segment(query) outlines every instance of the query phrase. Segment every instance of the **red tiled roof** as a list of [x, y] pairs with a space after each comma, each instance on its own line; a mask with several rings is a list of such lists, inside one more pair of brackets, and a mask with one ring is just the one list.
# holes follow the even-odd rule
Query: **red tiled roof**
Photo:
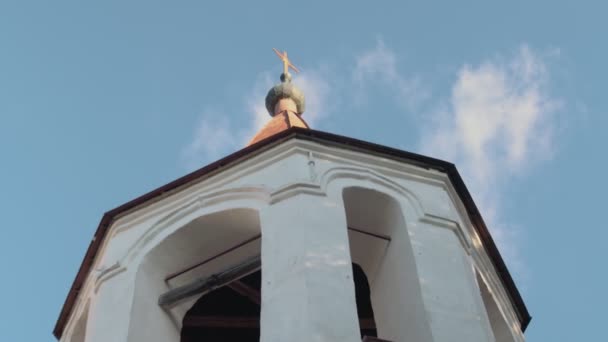
[[276, 114], [252, 139], [247, 146], [254, 144], [257, 142], [283, 131], [293, 127], [309, 128], [308, 124], [303, 120], [301, 116], [289, 111], [283, 111], [283, 112]]

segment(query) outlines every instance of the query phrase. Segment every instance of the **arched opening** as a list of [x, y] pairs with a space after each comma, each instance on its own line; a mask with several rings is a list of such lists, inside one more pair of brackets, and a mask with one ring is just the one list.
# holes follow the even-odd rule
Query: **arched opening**
[[183, 320], [180, 341], [184, 342], [219, 341], [259, 342], [260, 334], [260, 309], [261, 299], [260, 295], [261, 277], [261, 272], [258, 270], [202, 296], [186, 314]]
[[[348, 228], [349, 245], [352, 262], [360, 266], [360, 271], [354, 270], [355, 276], [358, 272], [368, 278], [370, 304], [375, 322], [375, 330], [369, 332], [380, 339], [392, 341], [427, 340], [431, 338], [425, 311], [413, 252], [401, 205], [396, 199], [382, 192], [362, 187], [347, 187], [342, 192]], [[361, 333], [368, 333], [363, 329], [365, 320], [360, 320]]]
[[[129, 331], [129, 340], [154, 341], [179, 341], [185, 335], [185, 341], [192, 337], [196, 341], [200, 340], [193, 326], [193, 318], [185, 319], [187, 313], [197, 314], [203, 308], [213, 307], [217, 315], [223, 314], [222, 310], [236, 305], [236, 300], [228, 298], [230, 305], [221, 304], [224, 299], [221, 294], [228, 290], [222, 287], [231, 283], [253, 281], [254, 273], [259, 270], [260, 240], [260, 224], [257, 209], [235, 208], [200, 216], [180, 227], [168, 227], [175, 231], [165, 237], [146, 253], [137, 271], [135, 284], [136, 288]], [[239, 269], [235, 273], [234, 268], [247, 263], [246, 269]], [[219, 305], [209, 305], [209, 301], [219, 302]], [[259, 285], [251, 285], [255, 289], [259, 289]], [[252, 265], [251, 260], [258, 261]]]

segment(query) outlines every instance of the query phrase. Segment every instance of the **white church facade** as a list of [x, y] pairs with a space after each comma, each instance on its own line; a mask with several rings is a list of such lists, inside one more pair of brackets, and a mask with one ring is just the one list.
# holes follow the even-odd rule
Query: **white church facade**
[[217, 341], [268, 342], [349, 341], [436, 342], [459, 341], [522, 341], [530, 316], [473, 201], [453, 163], [310, 129], [302, 118], [304, 96], [295, 90], [285, 72], [282, 83], [270, 91], [266, 104], [273, 118], [247, 147], [104, 214], [60, 314], [54, 333], [60, 342], [172, 342]]

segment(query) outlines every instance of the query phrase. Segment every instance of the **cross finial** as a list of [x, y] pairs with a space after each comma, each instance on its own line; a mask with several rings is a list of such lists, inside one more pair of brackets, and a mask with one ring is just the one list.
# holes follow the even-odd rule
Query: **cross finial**
[[288, 75], [289, 67], [297, 73], [300, 71], [292, 64], [288, 58], [287, 52], [285, 51], [281, 52], [275, 48], [273, 48], [274, 51], [281, 60], [283, 63], [283, 73], [284, 75]]

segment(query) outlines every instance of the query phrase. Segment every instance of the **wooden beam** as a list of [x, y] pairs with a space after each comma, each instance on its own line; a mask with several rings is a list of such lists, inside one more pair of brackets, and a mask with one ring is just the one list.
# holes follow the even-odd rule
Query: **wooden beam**
[[260, 256], [256, 256], [240, 264], [233, 266], [222, 272], [214, 274], [210, 276], [198, 279], [189, 284], [184, 285], [168, 291], [161, 295], [158, 300], [158, 304], [165, 309], [170, 308], [178, 303], [195, 295], [206, 293], [225, 285], [241, 277], [257, 270], [261, 267], [261, 261]]
[[228, 284], [227, 286], [239, 294], [247, 298], [251, 301], [258, 305], [262, 304], [261, 303], [261, 295], [259, 290], [253, 288], [239, 280], [237, 280]]
[[362, 341], [363, 342], [391, 342], [391, 341], [380, 339], [375, 337], [365, 336], [364, 337]]
[[359, 323], [360, 329], [365, 330], [369, 330], [376, 329], [376, 327], [375, 322], [373, 318], [361, 318], [360, 320], [359, 318]]
[[390, 242], [391, 241], [391, 237], [389, 236], [378, 234], [363, 230], [348, 226], [347, 229], [350, 230], [363, 234], [367, 235]]
[[259, 317], [249, 317], [227, 316], [185, 316], [183, 323], [183, 327], [192, 327], [215, 328], [240, 328], [259, 329]]
[[239, 248], [249, 243], [261, 238], [261, 233], [255, 236], [244, 241], [221, 252], [202, 261], [197, 263], [177, 272], [168, 275], [165, 279], [166, 283], [172, 279], [192, 270], [196, 268], [204, 265]]
[[[184, 327], [218, 328], [244, 328], [255, 329], [259, 328], [259, 317], [228, 316], [185, 316], [183, 323]], [[373, 319], [369, 318], [359, 319], [360, 329], [367, 330], [376, 329], [376, 327]], [[375, 341], [374, 339], [369, 341]], [[382, 341], [381, 339], [376, 341]]]

